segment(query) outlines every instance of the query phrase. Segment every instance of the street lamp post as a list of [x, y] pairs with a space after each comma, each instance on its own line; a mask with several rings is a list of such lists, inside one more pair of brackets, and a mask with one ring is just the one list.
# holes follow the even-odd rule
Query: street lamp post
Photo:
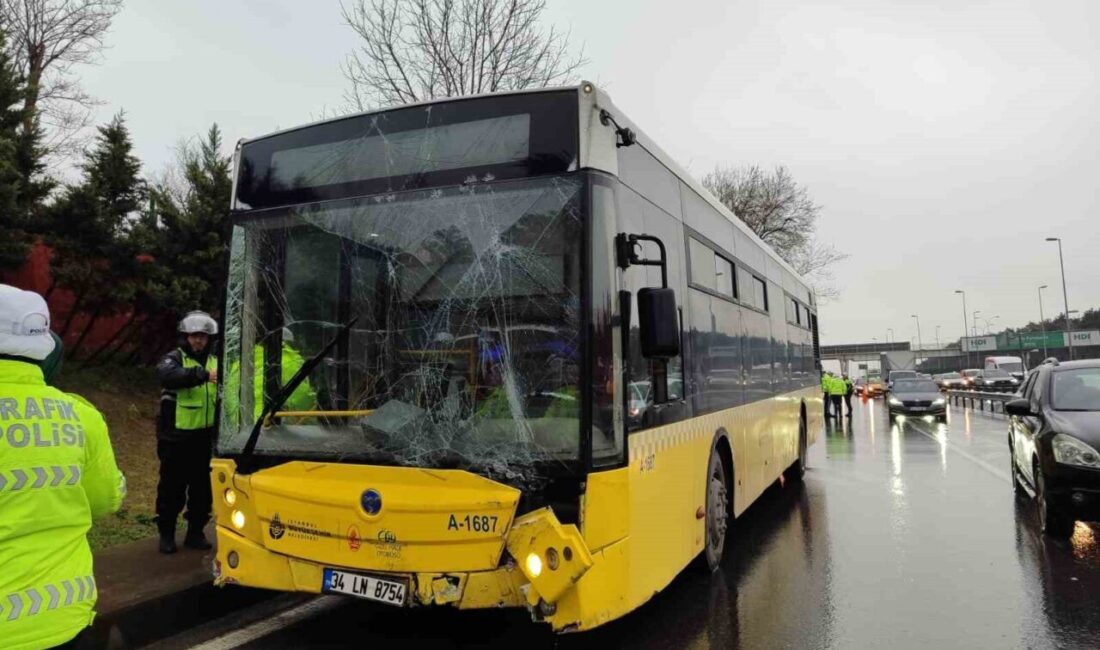
[[1063, 288], [1064, 306], [1066, 314], [1066, 325], [1067, 337], [1069, 345], [1069, 354], [1070, 360], [1074, 360], [1073, 341], [1073, 333], [1068, 304], [1068, 293], [1067, 291], [1061, 238], [1053, 237], [1049, 237], [1045, 240], [1049, 242], [1054, 241], [1058, 242], [1059, 257], [1061, 272]]
[[972, 314], [971, 321], [973, 332], [973, 336], [976, 337], [978, 336], [978, 326], [977, 324], [978, 316], [981, 312], [981, 310], [975, 310]]
[[941, 326], [940, 325], [936, 325], [935, 330], [936, 348], [938, 349], [942, 349], [940, 343], [939, 331]]
[[1045, 320], [1043, 307], [1042, 290], [1048, 288], [1048, 285], [1042, 285], [1038, 287], [1038, 296], [1040, 316], [1041, 335], [1043, 339], [1043, 358], [1048, 359], [1048, 352], [1046, 340], [1045, 325]]
[[[965, 291], [961, 290], [955, 290], [956, 294], [962, 294], [964, 325], [963, 337], [960, 341], [960, 349], [965, 343], [965, 339], [967, 336], [969, 329], [967, 321], [967, 312]], [[969, 365], [969, 348], [966, 351], [967, 364]], [[959, 349], [961, 353], [963, 350]]]
[[917, 366], [913, 369], [918, 371], [921, 366], [921, 349], [924, 348], [924, 343], [921, 339], [921, 319], [916, 317], [914, 312], [913, 318], [916, 322], [916, 358], [912, 365]]
[[886, 343], [889, 344], [894, 340], [894, 332], [893, 328], [887, 328], [887, 332]]

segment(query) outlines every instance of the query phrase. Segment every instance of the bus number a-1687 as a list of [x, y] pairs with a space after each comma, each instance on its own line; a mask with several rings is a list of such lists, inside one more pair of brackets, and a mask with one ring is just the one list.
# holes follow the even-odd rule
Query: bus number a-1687
[[461, 517], [451, 514], [449, 520], [447, 530], [462, 530], [476, 532], [483, 532], [487, 533], [496, 532], [498, 521], [498, 516], [482, 515], [466, 515]]

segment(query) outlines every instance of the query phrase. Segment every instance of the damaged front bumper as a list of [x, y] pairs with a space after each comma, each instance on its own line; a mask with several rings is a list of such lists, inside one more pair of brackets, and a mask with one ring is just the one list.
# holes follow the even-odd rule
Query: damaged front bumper
[[[577, 526], [560, 522], [549, 507], [512, 517], [520, 497], [515, 490], [464, 472], [373, 468], [373, 482], [386, 496], [386, 507], [372, 515], [356, 504], [342, 477], [352, 471], [319, 464], [289, 466], [252, 476], [236, 474], [232, 462], [219, 459], [213, 462], [216, 492], [217, 552], [214, 567], [216, 585], [234, 584], [290, 592], [320, 593], [329, 591], [326, 570], [404, 585], [399, 603], [408, 606], [448, 605], [464, 609], [527, 607], [537, 620], [547, 620], [557, 629], [572, 626], [576, 621], [556, 620], [557, 604], [567, 597], [595, 562]], [[429, 485], [433, 492], [417, 492]]]

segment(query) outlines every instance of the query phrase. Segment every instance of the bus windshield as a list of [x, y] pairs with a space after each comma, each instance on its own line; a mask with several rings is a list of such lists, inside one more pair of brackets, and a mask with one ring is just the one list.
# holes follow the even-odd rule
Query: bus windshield
[[238, 224], [233, 234], [226, 322], [225, 363], [219, 454], [239, 454], [264, 402], [353, 317], [354, 327], [289, 399], [259, 438], [256, 455], [367, 462], [425, 467], [461, 467], [505, 475], [538, 462], [576, 460], [580, 449], [581, 393], [581, 179], [561, 176], [356, 198], [271, 210]]

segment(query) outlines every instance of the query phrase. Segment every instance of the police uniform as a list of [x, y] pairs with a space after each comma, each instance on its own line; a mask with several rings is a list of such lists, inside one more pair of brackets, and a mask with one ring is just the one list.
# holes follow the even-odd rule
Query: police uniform
[[842, 418], [842, 399], [847, 389], [844, 380], [839, 377], [831, 375], [828, 379], [827, 384], [827, 389], [835, 419], [839, 422]]
[[852, 396], [855, 390], [853, 381], [846, 375], [844, 375], [843, 380], [845, 387], [844, 402], [846, 406], [847, 416], [850, 418], [852, 414]]
[[[188, 529], [183, 543], [188, 547], [204, 549], [210, 547], [203, 534], [203, 528], [211, 517], [212, 499], [209, 475], [215, 426], [217, 388], [210, 375], [217, 370], [217, 361], [208, 344], [204, 351], [193, 351], [185, 341], [181, 347], [166, 354], [158, 365], [157, 370], [162, 389], [160, 415], [157, 431], [157, 450], [160, 466], [156, 505], [157, 523], [161, 539], [161, 552], [174, 553], [176, 521], [185, 505]], [[217, 332], [214, 320], [202, 312], [192, 312], [180, 322], [180, 334], [204, 333], [211, 337]]]
[[56, 347], [49, 333], [49, 314], [44, 300], [36, 294], [0, 284], [0, 646], [6, 650], [34, 650], [68, 644], [92, 622], [98, 591], [93, 572], [93, 558], [86, 536], [93, 519], [117, 511], [125, 495], [125, 480], [116, 463], [103, 415], [83, 399], [46, 385], [40, 365]]

